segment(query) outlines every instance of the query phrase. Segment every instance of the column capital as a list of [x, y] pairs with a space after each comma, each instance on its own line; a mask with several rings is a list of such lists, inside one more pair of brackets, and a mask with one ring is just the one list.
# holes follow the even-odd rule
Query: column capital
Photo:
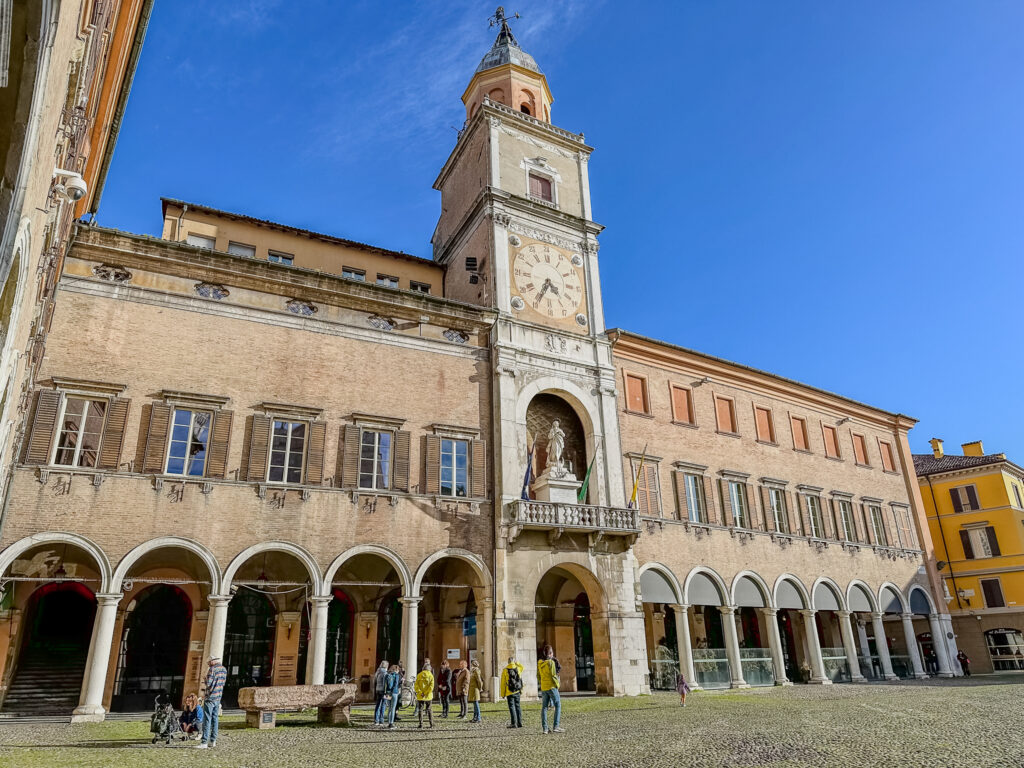
[[880, 620], [878, 621], [884, 620], [885, 612], [874, 611], [870, 613], [873, 620]]
[[764, 616], [772, 617], [777, 616], [778, 609], [774, 607], [765, 606], [758, 609]]
[[910, 620], [912, 621], [914, 614], [909, 612], [901, 612], [900, 615], [901, 619], [905, 621]]
[[95, 593], [95, 597], [99, 605], [116, 605], [124, 598], [124, 593], [120, 592], [114, 593]]
[[718, 606], [718, 610], [724, 615], [734, 615], [737, 609], [733, 606]]
[[929, 613], [928, 616], [929, 621], [938, 621], [940, 618], [940, 614], [936, 613]]
[[800, 609], [799, 612], [802, 615], [806, 617], [814, 617], [817, 613], [816, 609]]
[[678, 604], [668, 604], [668, 607], [672, 608], [674, 612], [685, 612], [689, 610], [690, 604], [680, 603]]
[[322, 596], [320, 595], [310, 596], [309, 601], [311, 602], [316, 606], [324, 605], [328, 605], [334, 599], [334, 595], [330, 595]]
[[400, 603], [405, 606], [418, 606], [422, 602], [423, 598], [422, 596], [403, 596], [399, 598]]
[[212, 594], [207, 596], [207, 599], [212, 609], [213, 608], [223, 605], [227, 605], [233, 597], [229, 594], [225, 595], [216, 595]]
[[846, 619], [850, 617], [852, 612], [848, 610], [835, 610], [836, 615], [843, 619]]

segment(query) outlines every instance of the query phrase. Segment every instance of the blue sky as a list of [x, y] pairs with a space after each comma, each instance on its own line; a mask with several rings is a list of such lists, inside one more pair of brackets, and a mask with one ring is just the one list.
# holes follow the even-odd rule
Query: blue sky
[[[1017, 0], [825, 2], [818, 0], [696, 0], [630, 3], [523, 0], [514, 32], [545, 72], [554, 95], [553, 123], [584, 134], [596, 150], [590, 166], [595, 218], [603, 225], [601, 263], [607, 323], [764, 369], [922, 420], [910, 439], [915, 452], [927, 451], [928, 437], [943, 437], [950, 452], [973, 439], [1024, 464], [1024, 358], [1019, 305], [1024, 297], [1024, 4]], [[99, 224], [159, 235], [161, 194], [427, 256], [441, 201], [431, 186], [465, 117], [460, 95], [496, 32], [486, 27], [494, 2], [185, 2], [157, 2], [99, 215]]]

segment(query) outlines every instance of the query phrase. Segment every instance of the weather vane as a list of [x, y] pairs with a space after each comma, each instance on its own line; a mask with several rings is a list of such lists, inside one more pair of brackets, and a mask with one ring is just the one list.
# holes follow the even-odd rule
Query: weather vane
[[[489, 27], [500, 25], [507, 23], [509, 19], [505, 14], [504, 6], [498, 6], [494, 15], [489, 20]], [[511, 18], [516, 19], [520, 19], [520, 15], [517, 11]]]

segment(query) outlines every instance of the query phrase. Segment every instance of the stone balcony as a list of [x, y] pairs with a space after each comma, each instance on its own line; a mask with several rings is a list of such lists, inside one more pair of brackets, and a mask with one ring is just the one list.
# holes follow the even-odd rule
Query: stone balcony
[[513, 542], [525, 530], [546, 531], [552, 543], [565, 533], [585, 533], [589, 535], [591, 546], [606, 537], [628, 537], [630, 546], [640, 532], [640, 513], [633, 509], [527, 500], [516, 500], [507, 505], [506, 521], [508, 528], [508, 542]]

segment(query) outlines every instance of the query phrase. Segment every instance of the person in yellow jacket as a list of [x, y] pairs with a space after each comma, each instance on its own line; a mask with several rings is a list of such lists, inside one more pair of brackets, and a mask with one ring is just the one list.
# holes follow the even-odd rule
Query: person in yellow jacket
[[522, 728], [522, 714], [520, 701], [523, 684], [522, 679], [523, 666], [516, 661], [514, 656], [510, 656], [507, 665], [503, 670], [500, 681], [500, 695], [507, 700], [510, 716], [510, 723], [509, 728]]
[[423, 721], [423, 713], [426, 712], [429, 728], [433, 727], [431, 707], [433, 698], [434, 688], [434, 678], [429, 660], [426, 660], [421, 671], [417, 676], [414, 685], [414, 690], [418, 704], [418, 713], [419, 723], [418, 727], [422, 729]]
[[542, 650], [541, 657], [538, 661], [538, 680], [542, 701], [541, 718], [542, 732], [547, 735], [548, 731], [546, 714], [549, 707], [553, 707], [554, 711], [552, 733], [564, 733], [560, 726], [561, 716], [561, 707], [559, 690], [560, 682], [558, 674], [560, 668], [550, 645], [545, 645]]

